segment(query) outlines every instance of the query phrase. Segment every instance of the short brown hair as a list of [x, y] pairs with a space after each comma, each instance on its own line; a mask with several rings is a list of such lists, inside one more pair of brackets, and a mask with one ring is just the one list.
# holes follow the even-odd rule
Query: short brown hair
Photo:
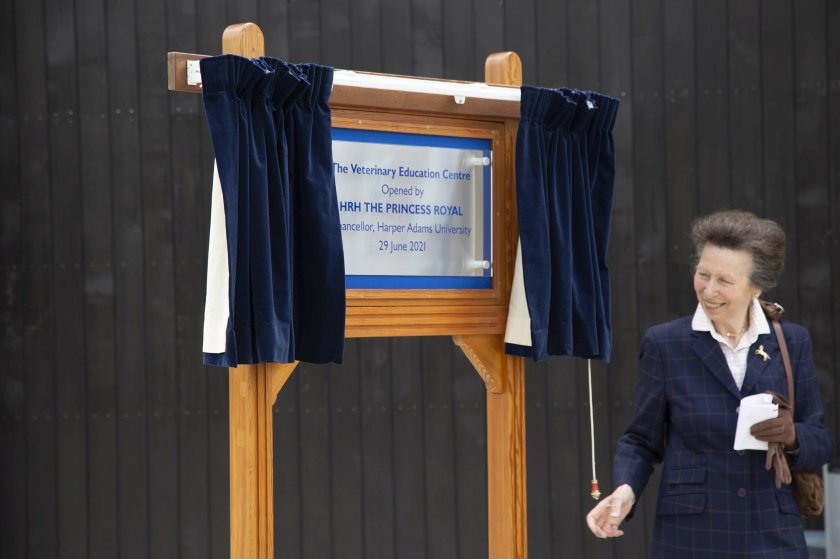
[[704, 247], [708, 244], [727, 249], [748, 251], [753, 255], [752, 272], [750, 278], [751, 283], [764, 292], [775, 286], [784, 268], [785, 254], [785, 233], [775, 221], [760, 218], [750, 212], [739, 210], [723, 210], [698, 218], [692, 223], [691, 238], [695, 246], [695, 256], [694, 265], [698, 262]]

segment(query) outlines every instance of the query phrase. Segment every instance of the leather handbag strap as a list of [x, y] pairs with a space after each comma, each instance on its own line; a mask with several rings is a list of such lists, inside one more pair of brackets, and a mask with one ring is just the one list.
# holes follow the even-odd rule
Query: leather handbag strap
[[780, 349], [781, 354], [786, 374], [788, 386], [788, 397], [790, 402], [791, 412], [793, 414], [795, 398], [794, 395], [794, 386], [791, 363], [787, 346], [780, 323], [778, 320], [773, 319], [772, 322]]

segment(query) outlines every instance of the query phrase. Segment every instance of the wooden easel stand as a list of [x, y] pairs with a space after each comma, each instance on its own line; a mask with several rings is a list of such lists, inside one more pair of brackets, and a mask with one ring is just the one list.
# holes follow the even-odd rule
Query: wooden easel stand
[[[525, 451], [524, 360], [504, 354], [503, 338], [518, 231], [515, 208], [513, 156], [519, 105], [481, 100], [456, 107], [446, 106], [449, 113], [465, 115], [493, 115], [503, 136], [499, 143], [504, 152], [493, 178], [504, 183], [503, 197], [494, 200], [495, 284], [494, 292], [475, 300], [465, 293], [460, 307], [453, 304], [419, 305], [406, 294], [366, 292], [348, 294], [347, 337], [426, 335], [451, 335], [484, 381], [487, 391], [488, 547], [490, 559], [526, 558], [527, 542]], [[230, 402], [230, 518], [231, 559], [274, 559], [272, 407], [280, 391], [298, 364], [281, 364], [244, 365], [229, 370]], [[255, 58], [264, 55], [264, 36], [256, 24], [246, 23], [228, 26], [222, 37], [223, 53]], [[489, 55], [485, 65], [486, 84], [522, 86], [521, 59], [513, 52]], [[412, 105], [411, 100], [421, 98], [427, 112], [434, 112], [450, 100], [419, 94], [388, 95], [377, 92], [364, 92], [367, 106], [375, 102], [379, 108], [392, 110]], [[168, 53], [169, 87], [173, 91], [201, 92], [201, 88], [186, 84], [186, 61], [199, 59], [203, 55]], [[334, 88], [332, 106], [359, 107], [356, 92]], [[420, 298], [429, 294], [414, 291], [410, 296]]]

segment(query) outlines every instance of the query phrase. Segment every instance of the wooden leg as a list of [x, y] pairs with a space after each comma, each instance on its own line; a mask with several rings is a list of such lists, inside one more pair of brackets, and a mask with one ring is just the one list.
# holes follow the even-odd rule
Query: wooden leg
[[273, 559], [273, 452], [272, 407], [280, 390], [298, 363], [246, 365], [229, 369], [230, 439], [230, 509], [231, 559]]
[[501, 336], [457, 336], [452, 339], [464, 352], [484, 380], [487, 388], [488, 537], [489, 559], [527, 558], [526, 458], [525, 447], [525, 405], [524, 362], [522, 358], [504, 355], [504, 345]]

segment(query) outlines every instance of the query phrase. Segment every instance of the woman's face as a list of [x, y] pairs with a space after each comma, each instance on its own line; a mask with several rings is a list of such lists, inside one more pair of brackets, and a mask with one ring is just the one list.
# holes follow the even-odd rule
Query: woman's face
[[753, 256], [748, 250], [733, 250], [707, 244], [702, 251], [694, 276], [694, 287], [699, 302], [712, 322], [717, 326], [733, 331], [744, 326], [751, 299], [758, 296], [761, 291], [750, 282]]

